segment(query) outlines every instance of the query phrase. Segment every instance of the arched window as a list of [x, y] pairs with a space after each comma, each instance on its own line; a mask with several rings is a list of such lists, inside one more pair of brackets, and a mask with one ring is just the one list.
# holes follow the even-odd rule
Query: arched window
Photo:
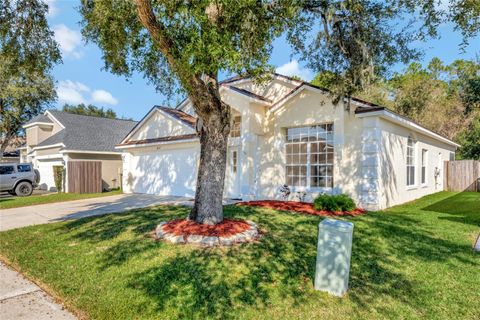
[[408, 137], [407, 146], [406, 165], [407, 171], [406, 169], [407, 179], [407, 186], [411, 186], [415, 185], [415, 163], [414, 156], [415, 158], [414, 152], [415, 154], [414, 146], [415, 142], [411, 136]]

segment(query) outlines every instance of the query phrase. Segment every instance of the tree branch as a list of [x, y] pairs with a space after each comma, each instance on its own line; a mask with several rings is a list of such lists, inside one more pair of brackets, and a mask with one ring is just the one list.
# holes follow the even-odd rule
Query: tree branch
[[[185, 65], [178, 63], [179, 57], [179, 50], [172, 39], [168, 37], [166, 28], [156, 17], [153, 11], [151, 0], [135, 0], [137, 9], [137, 13], [141, 23], [147, 29], [155, 43], [158, 45], [160, 50], [165, 57], [171, 69], [178, 77], [183, 86], [187, 91], [195, 107], [197, 114], [202, 117], [206, 117], [210, 111], [209, 105], [201, 102], [203, 100], [210, 99], [214, 96], [218, 98], [214, 91], [218, 92], [217, 83], [217, 79], [208, 78], [210, 82], [215, 82], [214, 87], [215, 90], [209, 90], [210, 86], [201, 80], [201, 75], [195, 75]], [[203, 105], [203, 109], [198, 107]]]

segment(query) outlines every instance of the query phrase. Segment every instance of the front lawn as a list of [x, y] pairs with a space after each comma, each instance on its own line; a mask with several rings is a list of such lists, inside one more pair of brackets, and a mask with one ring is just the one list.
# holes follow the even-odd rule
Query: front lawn
[[205, 249], [189, 245], [177, 245], [152, 240], [149, 234], [159, 221], [185, 217], [189, 208], [169, 206], [136, 210], [124, 213], [17, 229], [0, 233], [0, 252], [4, 259], [30, 277], [41, 283], [80, 315], [93, 319], [324, 319], [480, 319], [480, 255], [472, 252], [472, 243], [480, 228], [480, 193], [452, 193], [442, 192], [387, 211], [340, 219], [352, 221], [355, 225], [349, 294], [341, 300], [313, 290], [318, 223], [323, 218], [261, 208], [228, 206], [225, 210], [226, 216], [254, 220], [265, 233], [259, 242], [224, 248]]
[[122, 194], [121, 190], [115, 190], [107, 192], [86, 194], [64, 193], [56, 193], [41, 195], [34, 195], [26, 197], [16, 197], [0, 198], [0, 209], [14, 208], [34, 205], [41, 204], [60, 202], [93, 198]]

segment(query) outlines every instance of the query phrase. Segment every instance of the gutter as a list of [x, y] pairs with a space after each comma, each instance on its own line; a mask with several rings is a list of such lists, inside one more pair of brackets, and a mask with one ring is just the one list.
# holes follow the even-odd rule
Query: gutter
[[130, 149], [146, 147], [162, 145], [178, 144], [181, 143], [195, 142], [199, 141], [199, 138], [191, 138], [193, 139], [177, 140], [169, 141], [155, 142], [138, 144], [124, 145], [119, 145], [115, 146], [115, 149], [123, 150], [124, 149]]

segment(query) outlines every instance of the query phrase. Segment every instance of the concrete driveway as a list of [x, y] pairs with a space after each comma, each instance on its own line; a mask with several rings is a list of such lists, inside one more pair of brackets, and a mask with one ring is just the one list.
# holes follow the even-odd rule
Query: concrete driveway
[[121, 212], [133, 209], [165, 204], [185, 205], [190, 206], [194, 204], [191, 198], [168, 196], [162, 196], [142, 194], [122, 194], [112, 196], [63, 202], [0, 210], [0, 231], [8, 230], [32, 225], [49, 223], [72, 219], [76, 219], [85, 217], [117, 212]]

